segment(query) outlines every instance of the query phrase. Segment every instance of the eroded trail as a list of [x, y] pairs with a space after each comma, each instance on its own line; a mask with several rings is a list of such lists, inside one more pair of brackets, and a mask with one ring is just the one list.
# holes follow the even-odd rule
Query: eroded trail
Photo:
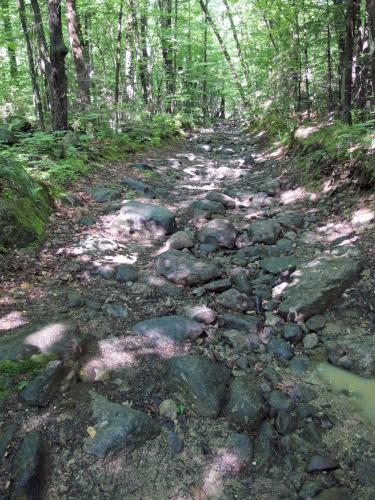
[[35, 372], [15, 374], [0, 371], [0, 461], [0, 498], [242, 499], [317, 498], [324, 499], [373, 498], [375, 462], [372, 428], [363, 420], [347, 394], [335, 395], [314, 373], [315, 362], [329, 358], [332, 363], [365, 376], [375, 376], [375, 345], [370, 334], [373, 330], [373, 315], [367, 233], [372, 207], [358, 205], [351, 219], [340, 220], [341, 198], [314, 195], [293, 184], [272, 156], [254, 148], [249, 138], [230, 123], [140, 157], [132, 163], [106, 167], [81, 184], [53, 217], [42, 251], [36, 255], [18, 252], [7, 261], [1, 305], [0, 361], [25, 360], [36, 354], [48, 355]]

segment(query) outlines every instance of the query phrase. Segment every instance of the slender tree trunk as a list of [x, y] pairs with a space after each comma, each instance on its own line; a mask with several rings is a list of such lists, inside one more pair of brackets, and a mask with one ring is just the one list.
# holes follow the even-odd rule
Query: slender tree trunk
[[[311, 113], [310, 90], [310, 70], [309, 66], [308, 47], [308, 38], [306, 28], [304, 31], [304, 60], [305, 86], [306, 100], [307, 116], [309, 120], [311, 117]], [[305, 26], [305, 22], [304, 20], [304, 24]]]
[[44, 130], [44, 118], [43, 109], [39, 86], [36, 72], [34, 62], [33, 51], [26, 18], [25, 4], [24, 0], [18, 0], [18, 8], [22, 29], [25, 39], [27, 50], [28, 61], [31, 80], [33, 92], [33, 99], [37, 120], [38, 118], [42, 130]]
[[352, 78], [353, 64], [354, 42], [356, 23], [359, 7], [359, 0], [348, 0], [346, 16], [346, 28], [345, 47], [343, 59], [343, 75], [341, 93], [341, 105], [342, 111], [341, 115], [344, 122], [351, 124], [352, 120], [351, 107], [352, 109]]
[[[207, 86], [208, 88], [207, 79], [207, 55], [208, 33], [208, 21], [206, 13], [205, 16], [205, 21], [203, 41], [203, 71], [202, 94], [202, 111], [204, 123], [208, 118], [208, 91]], [[209, 0], [205, 0], [205, 5], [207, 9]]]
[[[118, 22], [117, 41], [115, 59], [115, 82], [114, 101], [116, 107], [119, 102], [119, 86], [120, 76], [121, 58], [122, 36], [123, 5], [121, 2], [118, 18]], [[116, 113], [117, 121], [118, 119], [118, 113]]]
[[69, 34], [75, 68], [78, 87], [78, 99], [81, 109], [85, 109], [89, 106], [91, 101], [90, 90], [90, 79], [84, 53], [84, 45], [82, 39], [82, 32], [76, 6], [75, 0], [66, 0], [67, 13]]
[[370, 46], [371, 68], [372, 91], [373, 105], [375, 102], [375, 0], [367, 0], [367, 10], [369, 29]]
[[64, 43], [61, 18], [61, 4], [60, 0], [48, 0], [50, 39], [51, 80], [51, 97], [52, 119], [52, 128], [56, 131], [68, 129], [68, 110], [67, 87], [67, 80], [65, 64], [65, 58], [67, 54], [67, 49]]
[[334, 107], [333, 96], [333, 91], [332, 87], [333, 75], [332, 52], [332, 37], [331, 32], [330, 17], [329, 4], [327, 0], [326, 6], [327, 16], [327, 25], [326, 29], [327, 33], [327, 46], [326, 50], [327, 60], [327, 106], [329, 114], [332, 113]]
[[175, 79], [173, 59], [173, 45], [171, 40], [172, 32], [172, 0], [158, 0], [160, 15], [160, 23], [161, 27], [160, 32], [160, 36], [165, 73], [166, 85], [166, 99], [167, 103], [166, 107], [166, 111], [170, 113], [174, 112], [175, 102], [174, 100], [175, 96]]
[[7, 49], [9, 61], [10, 75], [12, 79], [17, 79], [18, 73], [16, 54], [14, 46], [14, 42], [12, 29], [9, 8], [9, 0], [0, 0], [0, 8], [2, 12], [2, 16]]
[[224, 56], [228, 64], [232, 77], [237, 88], [242, 101], [243, 105], [247, 107], [248, 105], [248, 101], [243, 88], [241, 82], [240, 78], [236, 70], [232, 60], [221, 35], [213, 19], [210, 15], [207, 7], [203, 0], [199, 0], [199, 3], [203, 11], [207, 18], [208, 23], [210, 24], [220, 46]]
[[126, 97], [129, 101], [134, 99], [135, 95], [135, 34], [134, 17], [132, 12], [129, 12], [127, 17], [126, 36], [125, 64], [126, 88]]

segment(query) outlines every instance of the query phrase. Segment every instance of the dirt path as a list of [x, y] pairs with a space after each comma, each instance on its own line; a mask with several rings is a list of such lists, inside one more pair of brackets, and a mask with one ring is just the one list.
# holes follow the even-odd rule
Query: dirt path
[[[371, 336], [374, 324], [371, 231], [373, 199], [336, 193], [309, 193], [292, 182], [272, 151], [263, 151], [231, 123], [141, 156], [138, 163], [110, 166], [98, 171], [75, 188], [68, 203], [59, 207], [48, 227], [45, 244], [37, 254], [20, 251], [7, 258], [0, 300], [0, 360], [23, 359], [37, 352], [52, 354], [54, 360], [27, 386], [0, 373], [0, 385], [8, 384], [10, 392], [0, 403], [0, 498], [222, 499], [373, 498], [375, 462], [372, 430], [356, 410], [347, 394], [334, 394], [315, 376], [315, 363], [329, 357], [333, 363], [367, 376], [374, 375], [375, 351]], [[162, 206], [174, 213], [147, 214], [133, 201]], [[319, 274], [291, 274], [311, 262]], [[340, 341], [347, 342], [346, 351], [338, 354]]]

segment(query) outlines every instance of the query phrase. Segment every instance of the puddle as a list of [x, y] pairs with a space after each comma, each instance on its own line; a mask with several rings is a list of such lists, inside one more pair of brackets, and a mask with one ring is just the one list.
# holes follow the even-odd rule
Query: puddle
[[350, 372], [336, 367], [328, 363], [320, 363], [317, 367], [318, 376], [324, 381], [329, 384], [334, 391], [348, 396], [353, 404], [357, 407], [361, 414], [375, 427], [375, 379], [369, 379], [363, 378]]

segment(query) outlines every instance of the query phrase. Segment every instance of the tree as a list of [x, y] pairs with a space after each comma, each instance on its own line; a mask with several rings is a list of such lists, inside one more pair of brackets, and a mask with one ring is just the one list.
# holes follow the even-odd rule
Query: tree
[[17, 68], [17, 64], [15, 46], [15, 41], [13, 37], [9, 8], [9, 0], [0, 0], [0, 7], [3, 21], [4, 31], [6, 38], [6, 42], [9, 61], [10, 74], [11, 78], [16, 79], [18, 74]]
[[371, 55], [371, 69], [372, 89], [372, 93], [373, 103], [375, 103], [375, 0], [367, 0], [367, 11], [369, 28], [370, 36], [370, 43], [371, 47], [370, 51]]

